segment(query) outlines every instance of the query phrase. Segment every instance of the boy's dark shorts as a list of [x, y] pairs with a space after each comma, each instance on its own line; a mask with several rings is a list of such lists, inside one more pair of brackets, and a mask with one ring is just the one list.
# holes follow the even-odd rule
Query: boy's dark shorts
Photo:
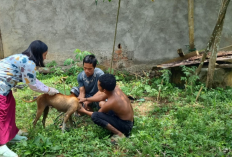
[[109, 124], [110, 124], [125, 135], [126, 136], [128, 137], [129, 136], [131, 131], [133, 127], [133, 123], [132, 121], [124, 120], [120, 119], [117, 115], [115, 115], [113, 111], [109, 111], [108, 113], [98, 112], [94, 112], [91, 117], [91, 119], [92, 119], [94, 123], [104, 128]]

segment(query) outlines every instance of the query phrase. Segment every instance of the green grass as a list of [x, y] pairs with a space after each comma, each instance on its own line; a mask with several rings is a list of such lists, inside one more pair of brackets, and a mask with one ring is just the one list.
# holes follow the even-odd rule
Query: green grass
[[[33, 99], [33, 95], [38, 97], [39, 93], [33, 92], [27, 87], [14, 93], [16, 101], [16, 121], [17, 125], [20, 129], [29, 131], [28, 140], [10, 146], [10, 148], [17, 152], [21, 157], [26, 156], [56, 156], [60, 155], [73, 157], [74, 156], [232, 156], [231, 148], [232, 144], [232, 138], [231, 134], [232, 126], [232, 88], [224, 89], [220, 88], [208, 90], [204, 87], [197, 102], [195, 100], [201, 86], [205, 86], [195, 81], [194, 86], [186, 85], [186, 89], [180, 89], [168, 82], [161, 83], [162, 77], [150, 79], [146, 78], [136, 78], [127, 74], [117, 74], [118, 83], [125, 93], [139, 99], [139, 98], [150, 97], [154, 98], [153, 105], [153, 109], [145, 115], [140, 114], [139, 108], [141, 105], [146, 106], [147, 101], [140, 102], [135, 111], [135, 124], [130, 137], [122, 140], [118, 145], [110, 145], [109, 138], [111, 133], [104, 129], [94, 124], [89, 117], [85, 116], [75, 119], [76, 125], [77, 126], [62, 134], [58, 125], [53, 125], [54, 121], [59, 114], [55, 109], [50, 109], [44, 130], [42, 127], [41, 117], [38, 122], [36, 128], [32, 128], [32, 123], [36, 113], [36, 103], [25, 103], [21, 99]], [[53, 84], [59, 81], [61, 75], [56, 76], [50, 75], [38, 75], [38, 79], [47, 85], [58, 89], [64, 94], [63, 84]], [[68, 94], [71, 86], [77, 86], [76, 75], [70, 75], [65, 87]], [[155, 101], [158, 94], [159, 89], [161, 89], [160, 102]]]

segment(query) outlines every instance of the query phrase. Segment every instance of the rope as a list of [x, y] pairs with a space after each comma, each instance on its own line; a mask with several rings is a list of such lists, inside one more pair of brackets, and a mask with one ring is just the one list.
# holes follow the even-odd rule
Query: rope
[[113, 49], [111, 61], [110, 71], [110, 75], [112, 72], [112, 67], [114, 52], [115, 48], [116, 36], [117, 32], [117, 28], [119, 13], [121, 0], [119, 0], [118, 7], [117, 17], [115, 31], [114, 40]]

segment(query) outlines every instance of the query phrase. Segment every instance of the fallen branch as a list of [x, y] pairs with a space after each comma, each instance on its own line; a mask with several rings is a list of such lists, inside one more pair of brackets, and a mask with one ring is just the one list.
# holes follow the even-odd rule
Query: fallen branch
[[196, 98], [196, 102], [200, 94], [203, 87], [202, 85], [201, 87]]

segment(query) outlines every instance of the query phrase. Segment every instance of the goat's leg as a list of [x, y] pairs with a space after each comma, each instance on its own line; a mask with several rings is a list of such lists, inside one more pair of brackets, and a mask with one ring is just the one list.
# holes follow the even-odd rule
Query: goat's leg
[[73, 112], [73, 109], [69, 109], [65, 114], [63, 122], [62, 131], [63, 132], [64, 132], [66, 125], [67, 120], [69, 119], [74, 112], [75, 110]]
[[69, 118], [70, 114], [69, 116], [68, 112], [66, 112], [64, 118], [62, 128], [62, 132], [63, 134], [66, 126], [66, 123]]
[[37, 112], [36, 117], [33, 122], [33, 126], [34, 128], [38, 120], [42, 114], [46, 106], [45, 106], [41, 104], [37, 104]]
[[73, 124], [72, 115], [72, 113], [69, 118], [69, 122], [71, 127], [73, 128]]
[[43, 118], [42, 122], [44, 129], [45, 127], [45, 123], [49, 110], [49, 106], [46, 106], [43, 113]]

